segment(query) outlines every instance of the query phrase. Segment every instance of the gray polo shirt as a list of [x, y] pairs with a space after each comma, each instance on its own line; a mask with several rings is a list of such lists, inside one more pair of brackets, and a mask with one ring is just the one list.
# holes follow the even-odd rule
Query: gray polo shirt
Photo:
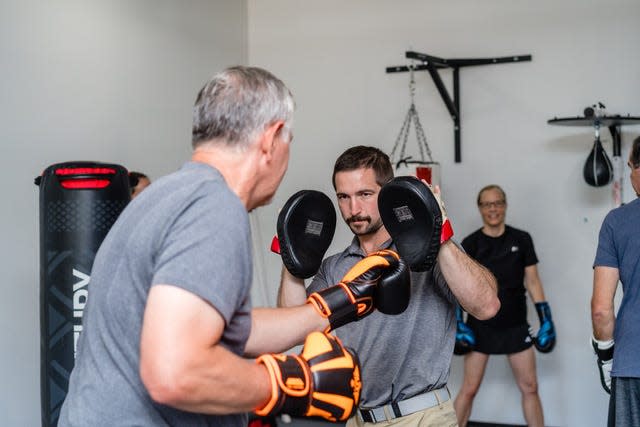
[[[455, 316], [455, 300], [437, 264], [431, 272], [411, 273], [412, 283], [411, 298], [408, 308], [399, 315], [385, 315], [377, 311], [362, 320], [338, 328], [335, 332], [345, 345], [356, 350], [361, 363], [363, 386], [360, 407], [371, 408], [406, 399], [443, 386], [447, 383], [454, 344], [456, 327]], [[307, 289], [308, 294], [338, 283], [351, 267], [366, 256], [355, 236], [351, 245], [342, 252], [331, 256], [324, 260], [319, 271]], [[380, 249], [392, 247], [390, 239]]]
[[59, 427], [174, 426], [205, 427], [241, 427], [247, 425], [247, 414], [207, 415], [184, 411], [156, 403], [151, 399], [140, 377], [140, 337], [147, 297], [152, 286], [166, 284], [179, 287], [201, 298], [215, 308], [227, 322], [219, 344], [238, 355], [242, 354], [251, 329], [251, 312], [250, 289], [252, 274], [251, 240], [248, 215], [240, 200], [230, 189], [219, 171], [205, 164], [189, 162], [179, 171], [156, 181], [130, 203], [120, 216], [101, 245], [93, 265], [88, 300], [83, 319], [84, 330], [79, 339], [76, 364], [71, 376], [69, 391], [61, 412]]

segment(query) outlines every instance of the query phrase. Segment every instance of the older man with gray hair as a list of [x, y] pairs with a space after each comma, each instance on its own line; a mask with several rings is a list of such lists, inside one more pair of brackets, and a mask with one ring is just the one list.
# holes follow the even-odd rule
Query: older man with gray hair
[[[286, 309], [251, 308], [252, 257], [248, 212], [271, 201], [287, 169], [294, 102], [291, 93], [280, 80], [261, 68], [233, 67], [213, 77], [198, 94], [194, 108], [191, 160], [178, 171], [160, 179], [129, 204], [110, 231], [95, 258], [84, 319], [84, 331], [78, 342], [76, 365], [71, 375], [69, 391], [61, 412], [59, 426], [247, 426], [247, 410], [268, 416], [284, 410], [293, 415], [316, 415], [332, 420], [345, 419], [357, 404], [360, 384], [358, 359], [336, 339], [320, 332], [329, 329], [329, 321], [308, 304]], [[283, 351], [305, 341], [304, 353], [300, 356], [264, 355], [254, 361], [243, 357]], [[325, 360], [337, 359], [342, 370], [333, 373], [314, 365], [313, 357], [319, 355]], [[337, 399], [321, 403], [323, 392]]]

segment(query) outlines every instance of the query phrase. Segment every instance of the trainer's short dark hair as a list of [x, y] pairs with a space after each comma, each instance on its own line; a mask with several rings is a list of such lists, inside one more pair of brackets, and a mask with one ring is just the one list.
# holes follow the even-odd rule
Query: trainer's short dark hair
[[372, 168], [375, 174], [377, 184], [382, 186], [394, 178], [393, 169], [388, 155], [377, 148], [373, 147], [359, 145], [348, 149], [338, 157], [335, 163], [332, 178], [334, 189], [336, 188], [335, 177], [338, 172], [350, 171], [362, 168]]

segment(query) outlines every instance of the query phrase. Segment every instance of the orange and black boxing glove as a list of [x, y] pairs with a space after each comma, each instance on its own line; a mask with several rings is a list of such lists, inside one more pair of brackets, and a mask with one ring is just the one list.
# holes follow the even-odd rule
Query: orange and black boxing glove
[[408, 305], [410, 297], [410, 273], [405, 263], [396, 252], [389, 250], [382, 250], [371, 254], [360, 261], [352, 267], [338, 284], [311, 294], [308, 298], [307, 302], [313, 305], [321, 315], [329, 320], [330, 326], [327, 332], [350, 322], [359, 320], [370, 314], [375, 308], [385, 314], [401, 314]]
[[260, 356], [256, 361], [266, 366], [271, 382], [271, 396], [267, 403], [254, 411], [258, 416], [267, 416], [283, 413], [293, 416], [318, 417], [334, 422], [347, 420], [359, 405], [361, 385], [359, 360], [351, 349], [345, 348], [337, 337], [318, 332], [313, 332], [307, 336], [301, 354], [297, 355], [273, 354]]

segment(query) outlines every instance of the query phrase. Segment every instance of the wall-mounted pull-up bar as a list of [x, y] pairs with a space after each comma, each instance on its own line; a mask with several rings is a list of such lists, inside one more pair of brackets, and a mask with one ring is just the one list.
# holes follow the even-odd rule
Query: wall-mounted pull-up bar
[[[428, 71], [454, 123], [454, 139], [455, 161], [457, 163], [461, 162], [461, 135], [460, 102], [459, 72], [462, 67], [531, 61], [532, 55], [521, 55], [504, 57], [486, 58], [446, 59], [412, 51], [407, 51], [405, 54], [406, 58], [417, 60], [423, 63], [411, 66], [392, 66], [386, 68], [386, 73], [406, 72], [410, 71], [410, 67], [415, 71], [422, 70]], [[438, 70], [448, 68], [453, 69], [453, 99], [450, 95], [442, 80]]]

